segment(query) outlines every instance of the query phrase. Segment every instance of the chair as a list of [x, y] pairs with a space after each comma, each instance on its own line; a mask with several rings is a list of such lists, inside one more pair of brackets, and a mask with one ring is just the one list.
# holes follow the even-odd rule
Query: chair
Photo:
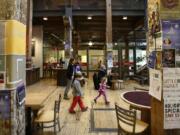
[[[61, 95], [59, 95], [59, 99], [58, 101], [56, 100], [54, 104], [54, 110], [45, 110], [38, 115], [37, 118], [35, 118], [34, 122], [40, 125], [40, 128], [49, 128], [54, 127], [54, 134], [56, 135], [56, 126], [58, 125], [59, 130], [60, 132], [60, 128], [59, 113], [60, 109]], [[43, 124], [47, 124], [46, 126]]]
[[137, 120], [136, 117], [136, 111], [132, 110], [128, 110], [118, 106], [116, 102], [115, 105], [115, 107], [117, 119], [118, 131], [118, 135], [120, 135], [124, 133], [125, 134], [129, 134], [131, 135], [140, 134], [147, 130], [148, 124], [140, 120]]

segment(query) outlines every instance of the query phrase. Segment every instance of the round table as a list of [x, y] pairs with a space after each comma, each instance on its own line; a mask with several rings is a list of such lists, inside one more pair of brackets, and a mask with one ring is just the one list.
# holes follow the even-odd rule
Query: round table
[[147, 91], [128, 91], [123, 93], [122, 92], [121, 97], [122, 99], [129, 104], [130, 104], [130, 107], [134, 108], [141, 111], [141, 120], [142, 120], [150, 124], [151, 119], [150, 116], [151, 116], [150, 114], [150, 110], [151, 108], [150, 103], [151, 97]]

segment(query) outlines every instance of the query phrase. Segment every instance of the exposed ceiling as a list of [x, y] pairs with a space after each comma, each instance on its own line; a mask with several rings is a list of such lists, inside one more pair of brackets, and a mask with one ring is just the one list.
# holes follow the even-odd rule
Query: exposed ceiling
[[[90, 41], [94, 42], [94, 46], [91, 48], [97, 48], [101, 49], [104, 47], [106, 40], [106, 35], [105, 37], [106, 31], [106, 18], [105, 14], [103, 15], [93, 15], [89, 10], [89, 15], [90, 13], [92, 17], [92, 21], [87, 19], [88, 14], [86, 15], [77, 15], [72, 17], [73, 23], [73, 43], [77, 42], [77, 39], [81, 48], [84, 48], [88, 47], [88, 42]], [[124, 39], [125, 36], [129, 41], [134, 41], [135, 36], [139, 40], [144, 40], [145, 38], [145, 32], [143, 28], [144, 26], [144, 16], [133, 15], [129, 16], [127, 20], [123, 20], [122, 18], [123, 16], [121, 15], [117, 15], [112, 17], [112, 23], [113, 43], [118, 42], [119, 39]], [[59, 15], [60, 16], [54, 15], [55, 16], [50, 15], [52, 16], [45, 16], [49, 18], [47, 19], [49, 20], [45, 21], [43, 19], [44, 16], [34, 16], [33, 21], [33, 25], [43, 25], [44, 30], [44, 34], [45, 40], [49, 41], [52, 45], [57, 45], [55, 44], [62, 45], [63, 47], [62, 43], [64, 35], [64, 31], [63, 16]], [[133, 31], [137, 31], [135, 32], [136, 34], [134, 35]], [[53, 6], [55, 6], [55, 3], [53, 3]], [[37, 12], [37, 6], [35, 6]], [[41, 6], [41, 10], [42, 12], [42, 8]]]

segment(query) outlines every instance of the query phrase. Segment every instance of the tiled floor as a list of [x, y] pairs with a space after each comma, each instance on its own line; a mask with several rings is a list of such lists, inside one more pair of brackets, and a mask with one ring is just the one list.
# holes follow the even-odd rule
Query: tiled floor
[[[94, 121], [92, 120], [91, 111], [93, 100], [94, 97], [98, 94], [96, 90], [94, 90], [94, 85], [93, 87], [92, 79], [89, 79], [86, 84], [83, 88], [84, 94], [84, 99], [83, 97], [84, 102], [88, 107], [88, 111], [86, 112], [80, 112], [76, 114], [78, 115], [73, 115], [68, 113], [68, 108], [69, 108], [72, 101], [72, 93], [70, 90], [69, 94], [70, 100], [62, 100], [60, 110], [61, 131], [57, 134], [60, 135], [116, 135], [117, 133], [113, 130], [114, 131], [108, 130], [110, 131], [106, 130], [108, 127], [112, 129], [117, 129], [116, 124], [115, 113], [112, 111], [106, 111], [111, 108], [114, 108], [114, 103], [116, 102], [120, 104], [121, 106], [128, 107], [128, 104], [123, 101], [120, 97], [120, 94], [125, 91], [132, 90], [134, 86], [143, 87], [139, 86], [136, 82], [130, 81], [125, 82], [125, 89], [121, 90], [107, 90], [107, 95], [110, 102], [110, 105], [106, 106], [104, 103], [104, 100], [101, 96], [97, 102], [97, 104], [93, 104], [93, 108], [99, 110], [99, 109], [102, 111], [94, 111]], [[56, 85], [56, 81], [52, 79], [44, 79], [37, 83], [28, 87], [27, 88], [27, 95], [31, 93], [42, 93], [46, 92], [46, 93], [50, 92], [50, 96], [49, 97], [44, 104], [46, 106], [42, 109], [53, 109], [53, 106], [54, 100], [58, 98], [59, 93], [63, 94], [65, 88], [63, 87], [57, 87]], [[53, 133], [53, 129], [47, 129], [42, 132], [38, 131], [33, 134], [35, 135], [52, 135]], [[92, 129], [92, 124], [94, 124], [94, 127], [98, 129], [105, 129], [105, 132], [104, 130], [96, 130]], [[79, 107], [75, 108], [78, 112], [79, 108]], [[107, 110], [103, 110], [102, 108], [107, 109]], [[77, 117], [79, 117], [79, 120], [77, 120]]]

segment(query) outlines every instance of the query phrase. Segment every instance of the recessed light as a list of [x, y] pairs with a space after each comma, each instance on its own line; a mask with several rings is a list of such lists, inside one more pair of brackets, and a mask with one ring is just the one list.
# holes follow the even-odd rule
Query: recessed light
[[92, 16], [88, 16], [87, 18], [88, 20], [92, 20]]
[[127, 16], [123, 16], [122, 20], [123, 18], [123, 20], [127, 20]]
[[49, 19], [47, 17], [43, 17], [43, 20], [46, 21]]
[[89, 41], [88, 45], [91, 46], [93, 45], [92, 41]]

